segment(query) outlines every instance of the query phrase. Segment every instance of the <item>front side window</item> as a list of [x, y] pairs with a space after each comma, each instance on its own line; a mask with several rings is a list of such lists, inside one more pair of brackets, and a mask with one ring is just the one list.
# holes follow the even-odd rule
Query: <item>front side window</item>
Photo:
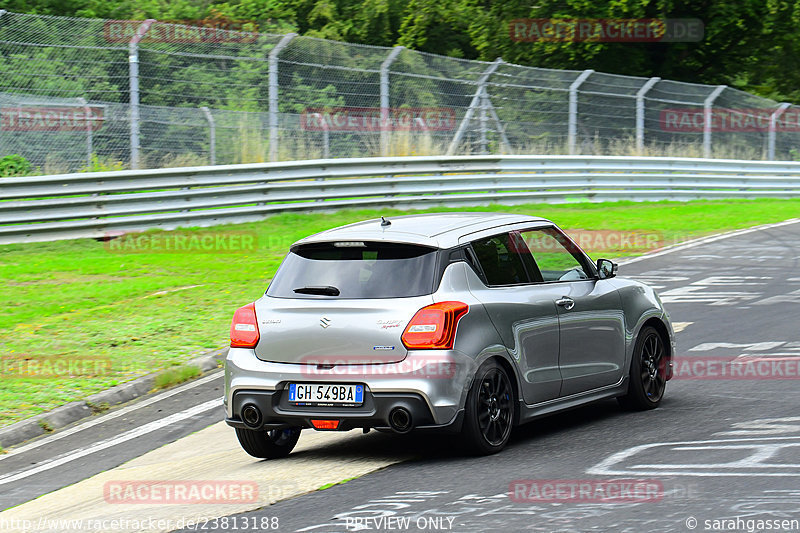
[[582, 254], [579, 249], [559, 232], [551, 227], [539, 229], [522, 231], [520, 235], [530, 251], [540, 271], [542, 277], [545, 282], [582, 280], [589, 279], [593, 277], [586, 265]]

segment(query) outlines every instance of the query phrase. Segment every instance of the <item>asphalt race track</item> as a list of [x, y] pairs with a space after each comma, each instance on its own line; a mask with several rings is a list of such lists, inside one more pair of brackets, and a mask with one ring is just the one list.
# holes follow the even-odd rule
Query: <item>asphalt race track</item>
[[[670, 312], [677, 331], [677, 377], [669, 382], [661, 408], [650, 412], [626, 413], [610, 400], [517, 427], [506, 451], [492, 457], [472, 458], [454, 453], [457, 438], [431, 435], [303, 433], [297, 452], [280, 461], [257, 462], [231, 446], [232, 430], [217, 426], [192, 434], [220, 420], [221, 379], [216, 375], [128, 406], [92, 420], [92, 427], [68, 429], [0, 456], [0, 509], [20, 505], [0, 514], [0, 525], [14, 526], [9, 520], [49, 515], [56, 504], [80, 488], [99, 514], [111, 506], [102, 497], [85, 492], [93, 475], [113, 476], [118, 465], [160, 453], [176, 453], [174, 464], [160, 478], [178, 473], [185, 458], [171, 449], [209, 455], [209, 476], [235, 470], [258, 482], [265, 503], [298, 494], [255, 511], [217, 505], [207, 511], [195, 505], [191, 512], [209, 518], [192, 531], [264, 530], [332, 532], [359, 531], [737, 531], [800, 530], [800, 371], [800, 220], [712, 239], [633, 260], [620, 267], [620, 275], [643, 279], [657, 288]], [[624, 497], [614, 502], [599, 498], [597, 490], [621, 489]], [[347, 479], [351, 470], [362, 477], [318, 491], [329, 479]], [[154, 507], [128, 507], [129, 516], [141, 518]], [[310, 481], [303, 481], [323, 462], [327, 466]], [[220, 437], [202, 438], [206, 430]], [[67, 505], [57, 515], [70, 516]], [[172, 506], [161, 514], [178, 511]]]

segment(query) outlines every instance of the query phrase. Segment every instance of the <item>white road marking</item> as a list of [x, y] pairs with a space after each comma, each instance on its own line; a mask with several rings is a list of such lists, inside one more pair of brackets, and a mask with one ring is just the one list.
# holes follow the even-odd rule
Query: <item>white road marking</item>
[[694, 323], [695, 322], [672, 322], [673, 331], [676, 333], [680, 332], [684, 330], [690, 325]]
[[690, 283], [689, 285], [675, 288], [661, 292], [660, 296], [664, 303], [707, 303], [711, 305], [721, 305], [737, 303], [737, 301], [753, 300], [761, 296], [761, 293], [741, 291], [707, 290], [709, 288], [723, 287], [728, 285], [739, 286], [745, 285], [750, 286], [766, 284], [770, 277], [743, 276], [739, 277], [733, 276], [712, 276]]
[[125, 442], [159, 429], [222, 406], [222, 398], [217, 398], [143, 425], [123, 433], [115, 437], [101, 441], [86, 447], [66, 453], [43, 462], [32, 468], [0, 476], [0, 485], [7, 484], [57, 467], [72, 461]]
[[[596, 465], [587, 470], [587, 474], [622, 476], [632, 475], [717, 477], [721, 476], [754, 477], [800, 476], [800, 464], [773, 464], [763, 462], [780, 451], [800, 447], [800, 436], [743, 438], [737, 439], [652, 443], [632, 447], [613, 454]], [[656, 464], [621, 464], [642, 452], [652, 450], [658, 448], [665, 448], [659, 457], [663, 458], [671, 451], [693, 451], [706, 452], [723, 449], [753, 449], [751, 455], [743, 459], [722, 463], [709, 463], [689, 462], [685, 464], [669, 464], [662, 460]], [[744, 470], [736, 472], [737, 468], [761, 469], [761, 471]]]
[[758, 280], [769, 280], [773, 278], [770, 276], [712, 276], [691, 283], [691, 285], [704, 286], [735, 285], [735, 286], [754, 285], [763, 285], [767, 282]]
[[784, 341], [768, 341], [767, 342], [745, 343], [712, 342], [702, 343], [689, 349], [689, 351], [710, 351], [716, 349], [740, 349], [744, 351], [759, 352], [767, 351], [782, 346], [787, 343]]
[[690, 280], [690, 278], [686, 276], [662, 275], [655, 273], [645, 273], [635, 277], [636, 280], [646, 283], [652, 288], [658, 290], [665, 288], [667, 284]]
[[0, 461], [12, 456], [28, 451], [106, 422], [125, 415], [163, 400], [214, 380], [223, 377], [224, 372], [220, 370], [188, 383], [155, 395], [131, 405], [110, 412], [68, 429], [53, 434], [17, 448], [9, 449], [7, 454], [0, 455]]
[[740, 301], [751, 300], [758, 298], [762, 294], [753, 292], [739, 291], [704, 291], [705, 287], [699, 286], [686, 286], [665, 291], [659, 294], [663, 303], [707, 303], [711, 305], [721, 305], [734, 304]]
[[779, 418], [760, 419], [743, 422], [733, 423], [734, 430], [714, 433], [715, 436], [744, 436], [771, 435], [793, 433], [800, 434], [800, 417], [785, 417]]
[[757, 226], [740, 230], [736, 230], [712, 236], [690, 240], [680, 244], [668, 247], [662, 250], [646, 254], [636, 257], [618, 261], [618, 264], [623, 265], [632, 264], [644, 260], [696, 247], [705, 244], [733, 237], [793, 224], [800, 222], [800, 218], [793, 218], [782, 222]]
[[782, 303], [800, 303], [800, 288], [787, 294], [776, 295], [754, 302], [754, 305], [770, 305]]

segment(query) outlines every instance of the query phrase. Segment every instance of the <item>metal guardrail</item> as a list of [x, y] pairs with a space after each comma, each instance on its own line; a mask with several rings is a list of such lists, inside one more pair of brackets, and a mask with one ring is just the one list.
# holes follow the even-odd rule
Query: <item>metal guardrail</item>
[[157, 227], [171, 229], [182, 226], [204, 226], [260, 220], [274, 213], [290, 211], [328, 210], [382, 206], [416, 208], [438, 205], [453, 206], [501, 203], [636, 200], [683, 200], [712, 198], [800, 197], [800, 163], [702, 159], [598, 156], [437, 156], [311, 160], [292, 162], [72, 174], [17, 178], [0, 178], [0, 244], [106, 236], [111, 232], [138, 231]]

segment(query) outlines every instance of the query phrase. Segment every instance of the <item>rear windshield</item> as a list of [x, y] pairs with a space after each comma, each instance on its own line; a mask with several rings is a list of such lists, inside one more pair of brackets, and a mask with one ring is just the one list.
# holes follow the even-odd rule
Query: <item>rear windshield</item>
[[340, 298], [360, 299], [410, 297], [432, 294], [437, 254], [434, 248], [407, 244], [368, 242], [338, 243], [310, 244], [294, 248], [283, 261], [267, 291], [268, 296], [283, 298], [335, 299]]

